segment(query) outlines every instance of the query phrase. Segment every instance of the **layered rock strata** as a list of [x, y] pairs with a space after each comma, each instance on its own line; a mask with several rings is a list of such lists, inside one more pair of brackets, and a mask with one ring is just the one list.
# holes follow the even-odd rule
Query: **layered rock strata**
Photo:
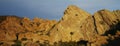
[[70, 45], [77, 46], [83, 45], [86, 46], [108, 46], [112, 45], [113, 46], [118, 44], [113, 42], [120, 42], [119, 37], [120, 39], [120, 10], [110, 11], [105, 9], [101, 10], [98, 11], [93, 14], [95, 15], [92, 15], [85, 11], [77, 7], [78, 6], [70, 5], [72, 6], [67, 6], [69, 7], [65, 10], [64, 15], [61, 19], [61, 20], [57, 22], [58, 21], [52, 20], [48, 20], [37, 18], [32, 19], [34, 20], [30, 20], [30, 19], [25, 17], [23, 18], [15, 16], [0, 16], [0, 45], [3, 46], [31, 46], [29, 45], [36, 46], [67, 46], [67, 45], [70, 46]]

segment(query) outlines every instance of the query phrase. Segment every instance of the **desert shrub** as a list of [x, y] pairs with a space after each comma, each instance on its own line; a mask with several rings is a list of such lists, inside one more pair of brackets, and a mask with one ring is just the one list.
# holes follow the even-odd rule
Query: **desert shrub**
[[27, 40], [27, 38], [23, 38], [20, 40], [25, 41]]
[[4, 43], [0, 41], [0, 45], [2, 45]]
[[13, 41], [16, 43], [11, 46], [21, 46], [21, 41], [17, 40]]

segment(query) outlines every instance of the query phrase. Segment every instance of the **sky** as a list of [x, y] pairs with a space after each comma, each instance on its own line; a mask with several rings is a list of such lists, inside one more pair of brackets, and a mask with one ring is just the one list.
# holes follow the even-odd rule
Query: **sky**
[[116, 10], [120, 9], [120, 0], [0, 0], [0, 15], [15, 15], [21, 17], [27, 17], [31, 19], [33, 19], [35, 17], [46, 19], [55, 20], [60, 20], [63, 15], [65, 9], [70, 5], [75, 5], [84, 10], [92, 14], [95, 14], [93, 13], [101, 9]]

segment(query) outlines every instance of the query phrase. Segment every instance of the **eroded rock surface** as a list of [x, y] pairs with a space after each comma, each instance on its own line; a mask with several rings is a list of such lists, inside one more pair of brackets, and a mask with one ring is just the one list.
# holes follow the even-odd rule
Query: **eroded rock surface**
[[[55, 27], [51, 30], [50, 34], [51, 32], [50, 36], [51, 34], [51, 37], [55, 34], [57, 35], [53, 37], [55, 38], [55, 39], [59, 41], [60, 40], [62, 40], [62, 42], [66, 42], [75, 41], [76, 42], [81, 40], [85, 40], [89, 41], [87, 40], [93, 41], [91, 40], [95, 39], [96, 35], [95, 37], [96, 31], [95, 30], [94, 21], [91, 15], [83, 10], [78, 8], [79, 7], [74, 6], [70, 6], [65, 10], [64, 15], [62, 18], [62, 20], [60, 20], [60, 22], [55, 25]], [[53, 32], [55, 32], [55, 33], [51, 33]], [[94, 37], [91, 37], [92, 36]]]
[[23, 18], [15, 16], [0, 16], [0, 45], [3, 46], [83, 46], [81, 45], [88, 46], [112, 46], [116, 45], [115, 46], [119, 45], [120, 39], [119, 41], [120, 35], [120, 10], [116, 10], [112, 11], [106, 10], [107, 9], [100, 10], [94, 13], [94, 15], [92, 15], [85, 11], [77, 7], [77, 6], [72, 5], [67, 7], [65, 11], [63, 16], [60, 21], [50, 20], [43, 19], [39, 18], [35, 18], [32, 20], [26, 17]]

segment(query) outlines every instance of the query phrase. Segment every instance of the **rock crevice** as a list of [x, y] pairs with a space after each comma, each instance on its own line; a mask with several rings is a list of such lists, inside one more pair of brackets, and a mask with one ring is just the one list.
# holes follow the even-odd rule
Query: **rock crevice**
[[96, 25], [96, 21], [94, 17], [95, 16], [92, 16], [94, 23], [96, 33], [98, 34], [97, 26]]
[[0, 16], [0, 46], [10, 46], [14, 45], [21, 46], [53, 46], [83, 46], [81, 45], [88, 46], [101, 46], [114, 45], [114, 40], [119, 40], [117, 42], [120, 42], [119, 39], [120, 35], [120, 10], [111, 11], [104, 9], [96, 12], [93, 16], [87, 12], [77, 7], [78, 6], [70, 5], [72, 6], [67, 6], [69, 7], [65, 10], [64, 15], [60, 21], [58, 22], [54, 20], [50, 20], [38, 18], [34, 18], [33, 20], [29, 20], [31, 19], [24, 17], [25, 18], [21, 18], [16, 16]]

